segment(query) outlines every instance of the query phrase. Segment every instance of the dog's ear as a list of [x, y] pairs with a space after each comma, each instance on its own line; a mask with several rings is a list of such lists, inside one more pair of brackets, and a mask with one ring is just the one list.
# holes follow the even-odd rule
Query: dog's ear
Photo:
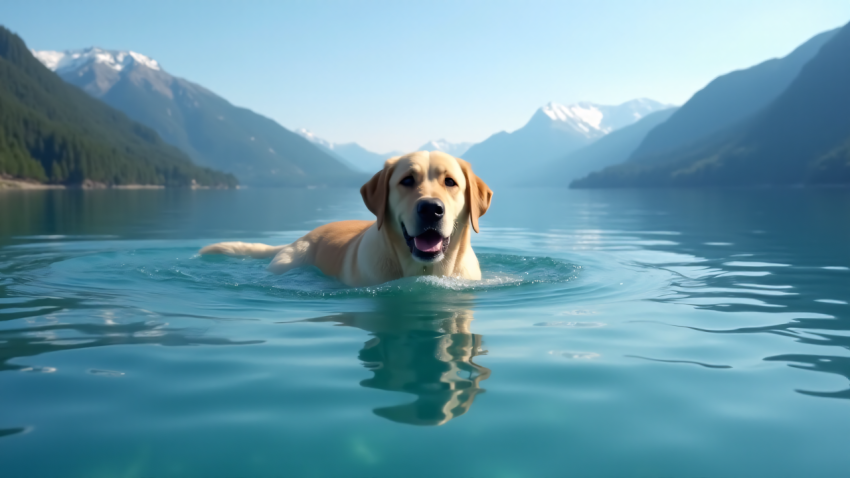
[[377, 227], [379, 231], [383, 224], [386, 212], [386, 207], [388, 199], [388, 182], [394, 168], [394, 164], [390, 164], [387, 160], [383, 169], [374, 175], [367, 183], [362, 186], [360, 190], [363, 201], [367, 207], [377, 218]]
[[466, 201], [469, 206], [470, 216], [470, 222], [474, 231], [479, 232], [478, 220], [480, 216], [483, 216], [490, 207], [493, 191], [488, 187], [486, 183], [473, 173], [471, 165], [467, 162], [458, 158], [458, 162], [463, 172], [467, 182], [466, 195]]

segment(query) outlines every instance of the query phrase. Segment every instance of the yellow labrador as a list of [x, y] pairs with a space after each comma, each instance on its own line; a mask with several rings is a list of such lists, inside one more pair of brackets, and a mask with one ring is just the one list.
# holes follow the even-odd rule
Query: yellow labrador
[[377, 221], [340, 221], [321, 226], [289, 245], [275, 246], [237, 242], [218, 243], [202, 248], [200, 254], [247, 255], [256, 258], [274, 257], [268, 268], [272, 273], [281, 274], [298, 266], [316, 265], [324, 274], [336, 277], [347, 285], [356, 287], [374, 285], [404, 277], [424, 275], [446, 276], [477, 280], [481, 278], [479, 263], [470, 245], [471, 229], [478, 233], [478, 220], [489, 208], [493, 193], [485, 183], [473, 173], [469, 163], [441, 152], [421, 151], [387, 160], [383, 169], [361, 188], [361, 195], [368, 209], [377, 216]]

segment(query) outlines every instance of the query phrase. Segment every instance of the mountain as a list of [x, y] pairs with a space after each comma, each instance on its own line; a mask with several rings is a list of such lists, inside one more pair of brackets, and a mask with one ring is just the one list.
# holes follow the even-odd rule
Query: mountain
[[236, 179], [231, 175], [196, 166], [186, 155], [163, 141], [155, 131], [128, 119], [126, 115], [91, 97], [65, 82], [35, 59], [22, 40], [7, 29], [0, 27], [0, 173], [15, 177], [61, 184], [83, 184], [91, 182], [113, 185], [146, 184], [144, 185], [235, 187]]
[[303, 128], [295, 131], [300, 135], [313, 143], [325, 151], [356, 170], [371, 173], [373, 173], [383, 168], [383, 165], [386, 159], [403, 154], [403, 152], [394, 151], [387, 153], [375, 153], [364, 148], [358, 144], [353, 142], [349, 143], [334, 143], [318, 137], [307, 129]]
[[615, 130], [633, 123], [650, 113], [670, 107], [649, 99], [637, 99], [615, 106], [599, 105], [585, 102], [567, 106], [551, 103], [537, 110], [528, 123], [517, 131], [496, 133], [484, 141], [474, 145], [464, 154], [464, 159], [472, 162], [478, 174], [491, 184], [511, 184], [517, 180], [517, 168], [539, 167], [575, 151]]
[[557, 186], [566, 186], [573, 180], [605, 167], [624, 162], [641, 143], [649, 132], [666, 121], [679, 109], [674, 107], [648, 114], [633, 124], [616, 130], [585, 147], [556, 160], [551, 162], [542, 168], [529, 171], [518, 184], [530, 186], [538, 185]]
[[726, 186], [786, 185], [805, 184], [850, 184], [850, 24], [837, 31], [832, 37], [800, 71], [798, 75], [780, 95], [752, 117], [681, 148], [642, 157], [640, 161], [633, 160], [593, 174], [575, 183], [576, 187]]
[[[328, 153], [357, 170], [373, 173], [381, 169], [385, 161], [392, 157], [401, 155], [407, 152], [395, 151], [387, 153], [375, 153], [364, 148], [356, 143], [336, 143], [320, 138], [307, 129], [301, 128], [295, 132], [307, 139]], [[464, 153], [473, 143], [452, 143], [441, 139], [430, 141], [414, 151], [442, 151], [457, 157]]]
[[354, 171], [308, 141], [271, 120], [244, 108], [237, 107], [202, 86], [168, 74], [155, 60], [135, 52], [108, 50], [93, 47], [84, 50], [54, 51], [33, 51], [35, 56], [67, 82], [80, 88], [88, 94], [125, 113], [131, 118], [153, 129], [167, 142], [182, 150], [199, 164], [233, 173], [244, 184], [253, 186], [359, 185], [366, 176]]
[[441, 151], [456, 157], [460, 157], [465, 154], [468, 149], [474, 144], [469, 142], [455, 143], [450, 142], [443, 139], [432, 140], [419, 147], [416, 151]]
[[735, 71], [714, 79], [679, 109], [672, 118], [652, 131], [632, 155], [634, 159], [683, 146], [715, 133], [752, 115], [763, 108], [783, 92], [797, 76], [805, 64], [837, 33], [837, 29], [816, 35], [784, 58], [769, 60], [747, 69]]

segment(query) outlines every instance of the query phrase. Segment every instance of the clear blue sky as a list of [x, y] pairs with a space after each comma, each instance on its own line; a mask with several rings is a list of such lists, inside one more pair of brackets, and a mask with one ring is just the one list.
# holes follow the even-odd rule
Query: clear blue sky
[[481, 141], [494, 132], [520, 128], [537, 108], [550, 101], [565, 103], [580, 101], [614, 104], [642, 96], [680, 105], [715, 76], [785, 54], [813, 35], [850, 22], [850, 0], [738, 0], [502, 2], [492, 1], [203, 2], [199, 1], [20, 1], [0, 1], [0, 23], [21, 35], [31, 48], [60, 50], [93, 46], [137, 51], [157, 59], [168, 72], [201, 84], [231, 101], [273, 118], [290, 129], [306, 127], [325, 139], [341, 142], [355, 141], [375, 151], [410, 150], [430, 139], [445, 138], [453, 141]]

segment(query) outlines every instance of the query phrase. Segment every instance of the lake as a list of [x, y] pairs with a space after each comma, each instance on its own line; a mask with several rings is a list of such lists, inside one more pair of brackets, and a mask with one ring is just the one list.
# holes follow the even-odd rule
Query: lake
[[310, 268], [275, 277], [264, 270], [267, 260], [197, 256], [200, 246], [226, 239], [285, 244], [325, 221], [371, 218], [356, 190], [120, 191], [12, 191], [0, 193], [0, 468], [2, 476], [157, 477], [309, 476], [584, 477], [839, 477], [850, 469], [847, 435], [850, 425], [850, 189], [673, 190], [495, 189], [494, 201], [472, 241], [485, 275], [480, 283], [432, 277], [402, 280], [365, 289], [350, 289]]

